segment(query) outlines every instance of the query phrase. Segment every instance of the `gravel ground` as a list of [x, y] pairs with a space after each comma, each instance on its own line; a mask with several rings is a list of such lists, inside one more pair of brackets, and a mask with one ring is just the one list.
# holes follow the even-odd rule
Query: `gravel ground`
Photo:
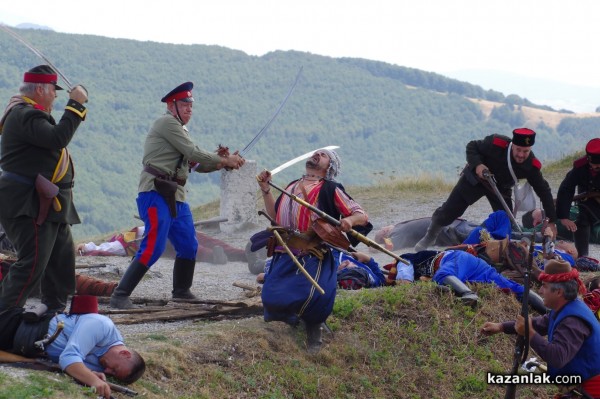
[[[233, 286], [232, 282], [240, 282], [257, 287], [254, 274], [250, 273], [246, 262], [231, 262], [221, 265], [199, 262], [196, 266], [192, 292], [201, 299], [220, 300], [235, 300], [246, 299], [243, 289]], [[428, 216], [445, 200], [445, 196], [403, 200], [396, 198], [369, 212], [375, 230], [388, 224], [410, 219]], [[133, 292], [132, 297], [140, 297], [160, 299], [170, 299], [172, 286], [172, 271], [173, 259], [161, 259], [151, 269]], [[83, 269], [79, 272], [116, 282], [125, 271], [130, 261], [129, 257], [94, 257], [86, 256], [77, 258], [77, 264], [92, 264], [107, 263], [107, 268]], [[120, 327], [124, 335], [176, 329], [193, 321], [184, 321], [169, 323], [148, 323]], [[267, 227], [266, 218], [264, 225], [233, 234], [215, 233], [215, 237], [227, 242], [232, 246], [243, 249], [253, 233]], [[474, 221], [483, 221], [491, 211], [487, 201], [482, 199], [468, 209], [462, 217]], [[391, 259], [388, 255], [369, 248], [359, 243], [358, 250], [368, 252], [382, 265], [390, 263]], [[600, 245], [590, 245], [590, 256], [600, 259]], [[412, 251], [412, 248], [394, 249], [399, 254]]]

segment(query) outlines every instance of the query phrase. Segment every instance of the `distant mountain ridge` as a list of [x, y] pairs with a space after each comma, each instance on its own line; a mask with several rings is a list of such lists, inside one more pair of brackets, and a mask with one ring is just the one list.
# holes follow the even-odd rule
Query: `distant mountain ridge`
[[46, 30], [55, 31], [51, 27], [39, 25], [38, 24], [26, 23], [22, 23], [17, 25], [16, 24], [16, 28], [21, 29], [29, 29]]
[[449, 72], [447, 76], [504, 92], [509, 94], [515, 93], [525, 97], [535, 103], [550, 105], [557, 110], [564, 109], [571, 110], [578, 113], [587, 112], [594, 112], [600, 105], [600, 88], [596, 87], [582, 86], [557, 82], [545, 79], [527, 77], [516, 74], [499, 71], [473, 69]]
[[[549, 106], [536, 104], [515, 94], [506, 96], [500, 92], [417, 69], [362, 59], [324, 57], [296, 51], [277, 51], [258, 57], [218, 46], [165, 44], [27, 29], [16, 31], [37, 47], [75, 84], [83, 83], [89, 91], [88, 115], [69, 146], [76, 165], [75, 203], [84, 223], [74, 227], [75, 236], [92, 236], [130, 227], [135, 223], [137, 186], [141, 163], [143, 141], [152, 122], [166, 110], [159, 98], [183, 81], [194, 81], [194, 116], [188, 126], [195, 144], [210, 151], [222, 143], [233, 150], [243, 148], [268, 120], [287, 92], [299, 68], [304, 67], [302, 76], [292, 96], [264, 137], [246, 157], [257, 160], [258, 169], [270, 169], [298, 155], [326, 145], [339, 145], [343, 164], [340, 179], [345, 185], [372, 185], [386, 179], [427, 174], [454, 180], [465, 162], [465, 144], [493, 132], [509, 135], [513, 128], [523, 126], [534, 128], [539, 134], [534, 151], [542, 161], [556, 159], [581, 149], [587, 140], [600, 134], [600, 119], [595, 115], [583, 117], [568, 112], [558, 113]], [[18, 90], [24, 71], [43, 62], [17, 41], [0, 31], [0, 45], [5, 55], [0, 62], [0, 96], [6, 100]], [[219, 173], [192, 176], [188, 185], [188, 199], [193, 207], [219, 196]], [[283, 183], [299, 175], [303, 166], [296, 165], [276, 176]], [[66, 101], [66, 94], [60, 92], [52, 115], [59, 119]]]

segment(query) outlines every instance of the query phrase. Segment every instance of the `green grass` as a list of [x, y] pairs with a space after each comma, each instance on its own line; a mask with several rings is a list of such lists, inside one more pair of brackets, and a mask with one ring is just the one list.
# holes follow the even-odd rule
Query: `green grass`
[[0, 399], [18, 399], [25, 398], [29, 399], [46, 398], [94, 398], [97, 396], [92, 393], [90, 388], [83, 387], [75, 384], [72, 379], [64, 375], [47, 372], [35, 372], [30, 374], [27, 378], [16, 378], [0, 373]]
[[[265, 323], [259, 318], [207, 323], [197, 323], [175, 331], [127, 336], [128, 344], [140, 351], [147, 361], [147, 375], [131, 387], [146, 398], [388, 398], [493, 399], [503, 397], [505, 387], [486, 385], [486, 372], [506, 373], [512, 363], [514, 337], [502, 335], [487, 337], [479, 336], [479, 329], [484, 322], [510, 320], [518, 313], [521, 305], [513, 298], [487, 285], [477, 285], [473, 287], [480, 297], [482, 305], [474, 310], [461, 304], [449, 292], [440, 292], [433, 283], [418, 283], [375, 289], [339, 292], [328, 324], [334, 332], [324, 336], [325, 345], [318, 355], [307, 354], [305, 346], [305, 332], [301, 327], [294, 329], [282, 323]], [[72, 398], [86, 397], [86, 391], [66, 378], [43, 372], [33, 372], [29, 383], [0, 373], [0, 398]], [[448, 192], [453, 186], [432, 176], [418, 179], [398, 181], [380, 181], [372, 188], [351, 188], [352, 192], [368, 210], [393, 196], [418, 199], [423, 195]], [[521, 386], [518, 390], [518, 397], [553, 397], [554, 386]], [[572, 164], [573, 157], [560, 163], [544, 166], [544, 173], [553, 176], [563, 176]], [[218, 214], [216, 202], [193, 211], [196, 219], [204, 219]]]

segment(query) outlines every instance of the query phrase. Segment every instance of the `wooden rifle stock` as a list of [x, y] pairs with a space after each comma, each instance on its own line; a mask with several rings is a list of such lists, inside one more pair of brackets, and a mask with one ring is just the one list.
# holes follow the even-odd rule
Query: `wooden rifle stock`
[[[528, 309], [529, 296], [530, 274], [532, 269], [533, 255], [535, 241], [533, 241], [535, 232], [531, 233], [531, 239], [529, 245], [529, 256], [527, 266], [524, 271], [523, 281], [524, 289], [522, 299], [521, 314], [524, 319], [524, 336], [518, 335], [516, 339], [513, 360], [513, 364], [510, 373], [512, 375], [517, 375], [520, 365], [527, 360], [529, 349], [529, 307]], [[514, 399], [516, 396], [517, 384], [508, 384], [506, 388], [504, 399]]]
[[574, 195], [573, 200], [574, 201], [578, 201], [585, 200], [589, 198], [600, 198], [600, 191], [590, 191], [592, 192], [579, 193], [581, 194]]
[[[270, 181], [269, 180], [269, 185], [286, 195], [303, 206], [304, 206], [334, 226], [340, 226], [341, 222], [332, 217], [328, 214], [307, 202], [299, 198], [295, 195], [278, 186]], [[390, 256], [396, 260], [409, 266], [410, 262], [396, 254], [388, 250], [384, 247], [353, 229], [351, 229], [348, 233], [355, 237], [359, 241], [370, 247], [372, 247]]]

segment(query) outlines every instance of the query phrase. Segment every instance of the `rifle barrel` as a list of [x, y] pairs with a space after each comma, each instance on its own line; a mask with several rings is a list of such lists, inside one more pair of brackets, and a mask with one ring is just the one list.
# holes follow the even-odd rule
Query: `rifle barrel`
[[[529, 246], [527, 267], [525, 267], [523, 279], [524, 291], [522, 298], [521, 314], [524, 319], [524, 336], [518, 335], [515, 342], [515, 349], [513, 357], [513, 364], [510, 374], [515, 375], [518, 373], [519, 366], [526, 361], [529, 351], [529, 339], [525, 337], [529, 337], [529, 291], [530, 275], [532, 267], [533, 257], [533, 252], [535, 243], [533, 233], [531, 233], [532, 235]], [[506, 388], [504, 399], [514, 399], [516, 395], [517, 384], [509, 384]]]
[[490, 186], [500, 202], [511, 221], [514, 226], [518, 229], [520, 233], [524, 233], [516, 220], [514, 215], [511, 210], [508, 206], [502, 195], [498, 189], [492, 174], [488, 171], [483, 171], [483, 175], [487, 182]]
[[139, 393], [123, 386], [109, 382], [107, 382], [111, 390], [117, 392], [126, 394], [128, 396], [137, 396], [138, 394]]
[[[340, 226], [341, 222], [318, 208], [299, 198], [295, 195], [278, 186], [271, 181], [269, 181], [269, 185], [291, 198], [293, 200], [304, 206], [318, 215], [334, 226]], [[396, 260], [409, 266], [410, 262], [396, 254], [388, 250], [384, 247], [353, 229], [352, 229], [347, 232], [366, 245], [374, 248], [390, 256]]]

